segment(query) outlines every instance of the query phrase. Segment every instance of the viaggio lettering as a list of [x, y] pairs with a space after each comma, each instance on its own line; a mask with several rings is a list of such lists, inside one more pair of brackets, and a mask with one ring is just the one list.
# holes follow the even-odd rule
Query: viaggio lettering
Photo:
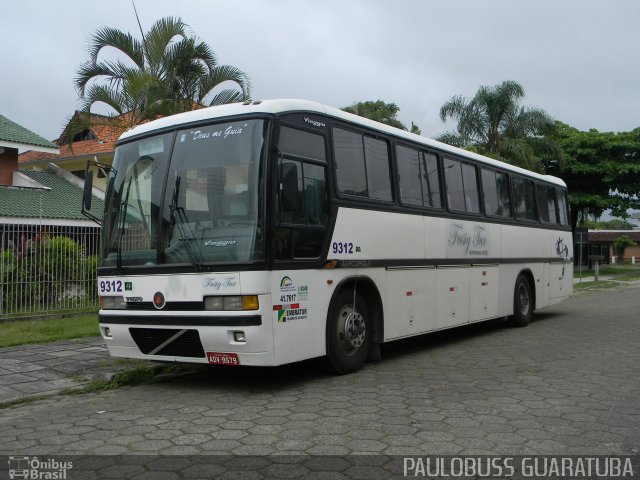
[[305, 122], [317, 127], [325, 127], [326, 125], [325, 123], [315, 120], [308, 118], [310, 117], [305, 117], [304, 120]]

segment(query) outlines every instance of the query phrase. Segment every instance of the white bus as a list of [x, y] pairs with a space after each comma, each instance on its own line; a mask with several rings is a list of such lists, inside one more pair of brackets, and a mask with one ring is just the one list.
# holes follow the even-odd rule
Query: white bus
[[101, 333], [112, 355], [163, 361], [236, 365], [273, 366], [324, 356], [338, 374], [358, 370], [366, 360], [379, 357], [380, 343], [509, 315], [516, 326], [525, 326], [535, 311], [568, 297], [572, 291], [572, 246], [565, 183], [558, 178], [541, 175], [306, 100], [270, 100], [212, 107], [160, 119], [134, 128], [121, 136], [108, 180], [98, 281], [101, 306], [99, 317]]

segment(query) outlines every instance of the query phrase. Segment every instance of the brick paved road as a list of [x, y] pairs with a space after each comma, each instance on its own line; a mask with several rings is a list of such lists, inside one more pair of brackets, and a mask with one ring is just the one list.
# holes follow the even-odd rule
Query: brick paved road
[[49, 395], [54, 394], [65, 388], [74, 388], [83, 386], [91, 380], [104, 377], [105, 373], [113, 370], [118, 362], [110, 358], [104, 343], [99, 336], [79, 339], [42, 344], [24, 345], [0, 349], [0, 403], [17, 400], [33, 395]]
[[383, 362], [369, 364], [358, 374], [338, 377], [326, 375], [304, 364], [272, 369], [225, 368], [164, 383], [97, 394], [61, 397], [0, 410], [0, 454], [110, 454], [133, 453], [194, 454], [201, 453], [268, 454], [283, 453], [340, 454], [360, 453], [411, 454], [638, 454], [640, 444], [640, 285], [614, 291], [580, 295], [537, 315], [537, 320], [525, 329], [506, 328], [494, 322], [392, 344], [385, 349]]

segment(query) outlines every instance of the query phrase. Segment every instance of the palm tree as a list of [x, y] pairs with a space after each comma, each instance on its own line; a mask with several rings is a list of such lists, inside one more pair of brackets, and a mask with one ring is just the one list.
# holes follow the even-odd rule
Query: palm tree
[[[156, 21], [147, 33], [139, 40], [129, 33], [114, 28], [106, 27], [99, 30], [92, 36], [89, 49], [89, 60], [80, 67], [74, 82], [82, 101], [82, 109], [88, 112], [95, 103], [102, 102], [113, 109], [114, 117], [120, 118], [129, 127], [148, 119], [189, 110], [205, 105], [228, 103], [248, 99], [250, 94], [250, 81], [245, 73], [233, 66], [219, 65], [212, 48], [187, 32], [187, 25], [179, 18], [166, 17]], [[99, 60], [99, 54], [108, 47], [116, 48], [121, 58], [114, 60]], [[231, 88], [223, 88], [224, 83], [236, 84]]]
[[554, 128], [553, 120], [543, 109], [519, 106], [519, 101], [524, 95], [524, 88], [517, 81], [507, 81], [492, 87], [482, 86], [471, 100], [457, 94], [440, 108], [440, 117], [443, 122], [450, 118], [457, 121], [456, 132], [445, 132], [436, 138], [440, 141], [463, 148], [467, 148], [492, 157], [534, 170], [542, 170], [544, 160], [553, 158], [560, 159], [562, 154], [556, 144], [544, 136]]

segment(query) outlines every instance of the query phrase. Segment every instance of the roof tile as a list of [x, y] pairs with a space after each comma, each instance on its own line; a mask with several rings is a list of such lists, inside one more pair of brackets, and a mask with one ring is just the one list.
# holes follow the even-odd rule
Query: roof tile
[[[45, 218], [52, 219], [87, 220], [81, 213], [82, 189], [70, 183], [64, 179], [52, 173], [40, 171], [22, 170], [21, 172], [42, 185], [50, 188], [50, 191], [40, 189], [8, 187], [0, 187], [0, 217]], [[98, 198], [93, 196], [91, 213], [101, 218], [104, 210], [104, 202]]]
[[14, 143], [30, 145], [37, 147], [54, 148], [58, 148], [57, 145], [49, 141], [1, 115], [0, 116], [0, 141], [10, 142]]

